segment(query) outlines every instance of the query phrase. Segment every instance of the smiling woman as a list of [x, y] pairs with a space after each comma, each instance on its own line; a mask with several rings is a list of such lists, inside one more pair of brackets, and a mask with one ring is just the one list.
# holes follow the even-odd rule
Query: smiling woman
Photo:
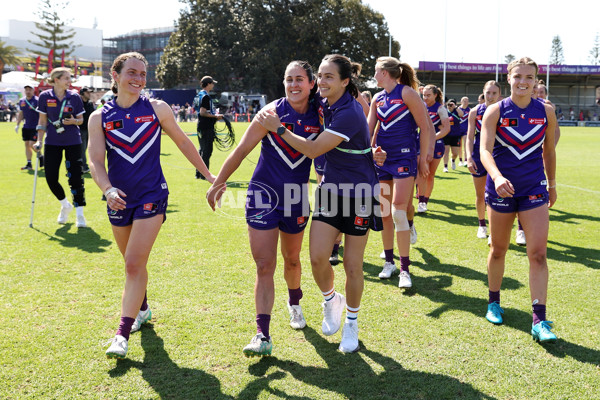
[[[126, 280], [122, 298], [120, 325], [112, 342], [106, 353], [108, 358], [123, 358], [127, 355], [129, 335], [151, 319], [152, 314], [147, 303], [146, 290], [148, 278], [147, 263], [151, 250], [162, 224], [165, 220], [169, 193], [160, 163], [161, 128], [171, 138], [186, 157], [211, 183], [215, 178], [208, 170], [190, 140], [177, 124], [169, 106], [161, 101], [148, 99], [139, 95], [145, 86], [147, 62], [143, 55], [134, 52], [120, 55], [115, 60], [111, 69], [113, 91], [117, 96], [91, 115], [89, 122], [89, 142], [90, 167], [94, 180], [106, 196], [108, 218], [111, 223], [114, 236], [125, 263]], [[108, 159], [108, 173], [104, 160]]]
[[[262, 126], [257, 117], [252, 121], [238, 145], [227, 158], [206, 197], [212, 209], [221, 197], [227, 180], [240, 165], [242, 160], [261, 142], [261, 154], [248, 188], [246, 207], [246, 218], [251, 249], [256, 266], [255, 301], [257, 332], [243, 351], [246, 356], [263, 356], [272, 354], [272, 341], [269, 329], [275, 294], [274, 277], [276, 266], [278, 241], [281, 240], [281, 251], [284, 262], [284, 273], [289, 295], [287, 306], [290, 317], [290, 326], [295, 329], [302, 329], [307, 325], [299, 302], [302, 297], [300, 253], [304, 230], [309, 217], [307, 185], [310, 173], [311, 159], [289, 147], [279, 135], [287, 129], [303, 137], [311, 146], [319, 131], [319, 118], [315, 96], [316, 87], [312, 67], [305, 61], [291, 61], [285, 70], [283, 82], [286, 96], [270, 103], [264, 107], [282, 119], [277, 124], [269, 128]], [[292, 199], [290, 193], [299, 194]]]
[[525, 57], [510, 63], [508, 67], [508, 80], [512, 96], [488, 107], [483, 117], [480, 155], [483, 165], [488, 172], [485, 191], [491, 229], [491, 244], [488, 259], [489, 304], [486, 319], [495, 324], [501, 324], [503, 320], [500, 304], [500, 291], [505, 265], [505, 256], [508, 249], [511, 229], [517, 212], [527, 240], [527, 252], [530, 268], [530, 292], [533, 310], [532, 337], [541, 342], [554, 342], [558, 339], [552, 331], [552, 322], [546, 320], [546, 308], [548, 281], [548, 268], [546, 256], [549, 225], [549, 209], [557, 200], [555, 173], [556, 166], [554, 137], [556, 118], [552, 106], [532, 99], [538, 67], [532, 59]]
[[[83, 116], [84, 112], [83, 103], [77, 92], [69, 89], [71, 82], [71, 70], [62, 67], [52, 70], [48, 82], [54, 87], [41, 93], [38, 102], [39, 121], [37, 126], [38, 140], [33, 146], [34, 151], [39, 151], [43, 142], [44, 146], [44, 154], [45, 176], [49, 187], [54, 195], [61, 202], [61, 209], [57, 220], [58, 224], [66, 224], [70, 213], [75, 205], [77, 217], [76, 226], [80, 228], [87, 226], [83, 212], [83, 208], [86, 204], [81, 153], [81, 138], [79, 126], [83, 123]], [[73, 206], [66, 198], [65, 192], [59, 182], [59, 171], [62, 160], [64, 154], [69, 186], [73, 195]]]

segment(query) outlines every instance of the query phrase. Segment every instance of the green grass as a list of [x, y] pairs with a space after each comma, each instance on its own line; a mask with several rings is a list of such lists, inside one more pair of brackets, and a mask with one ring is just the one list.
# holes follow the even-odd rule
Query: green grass
[[[340, 333], [328, 338], [321, 334], [321, 295], [311, 277], [306, 234], [302, 253], [304, 298], [302, 303], [308, 326], [302, 332], [289, 329], [285, 304], [287, 293], [281, 267], [276, 274], [276, 297], [271, 329], [275, 347], [271, 359], [244, 359], [241, 349], [255, 333], [253, 292], [255, 274], [241, 208], [225, 210], [238, 219], [211, 212], [204, 199], [209, 183], [193, 179], [194, 171], [168, 138], [164, 137], [162, 164], [171, 192], [168, 218], [154, 246], [149, 265], [149, 301], [154, 314], [152, 322], [131, 336], [128, 358], [122, 361], [106, 360], [104, 342], [113, 336], [119, 320], [120, 299], [124, 281], [123, 264], [111, 232], [100, 191], [90, 178], [86, 180], [88, 229], [77, 229], [72, 222], [64, 226], [55, 224], [59, 206], [43, 179], [38, 181], [34, 228], [28, 228], [34, 174], [18, 170], [24, 163], [23, 144], [12, 123], [0, 123], [1, 146], [0, 185], [3, 200], [0, 239], [0, 398], [113, 399], [165, 398], [174, 399], [482, 399], [600, 399], [600, 319], [599, 315], [600, 235], [599, 128], [564, 128], [558, 151], [558, 200], [552, 211], [548, 254], [550, 269], [548, 316], [556, 325], [559, 342], [545, 347], [532, 342], [530, 332], [531, 316], [528, 283], [528, 264], [524, 247], [510, 246], [502, 295], [506, 324], [497, 327], [484, 320], [487, 300], [486, 242], [475, 237], [477, 225], [473, 184], [464, 167], [438, 176], [428, 215], [415, 217], [419, 240], [411, 252], [414, 289], [404, 292], [397, 288], [397, 279], [379, 281], [381, 242], [379, 234], [371, 234], [364, 261], [365, 289], [359, 320], [362, 352], [346, 356], [337, 351]], [[245, 181], [250, 177], [259, 153], [254, 151], [230, 180]], [[210, 169], [216, 173], [227, 154], [215, 150]], [[335, 267], [337, 288], [343, 291], [343, 267]], [[234, 125], [239, 138], [247, 124]], [[194, 131], [194, 124], [183, 124], [186, 131]], [[63, 173], [60, 182], [67, 188]]]

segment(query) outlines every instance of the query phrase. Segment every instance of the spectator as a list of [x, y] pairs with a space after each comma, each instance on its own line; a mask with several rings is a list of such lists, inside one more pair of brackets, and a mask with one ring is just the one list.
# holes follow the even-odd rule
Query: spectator
[[89, 167], [87, 163], [87, 159], [86, 154], [88, 143], [88, 123], [90, 115], [96, 110], [93, 104], [90, 100], [91, 94], [95, 89], [85, 86], [80, 89], [79, 93], [83, 103], [84, 109], [83, 119], [83, 123], [80, 127], [80, 129], [82, 144], [81, 148], [82, 162], [83, 173], [89, 173]]

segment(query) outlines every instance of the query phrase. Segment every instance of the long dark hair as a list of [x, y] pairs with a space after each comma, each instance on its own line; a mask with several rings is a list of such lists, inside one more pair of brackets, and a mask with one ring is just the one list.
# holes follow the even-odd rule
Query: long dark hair
[[347, 57], [342, 55], [336, 54], [325, 55], [322, 62], [326, 61], [336, 63], [341, 80], [350, 79], [346, 89], [354, 98], [358, 97], [360, 92], [354, 80], [358, 78], [362, 68], [361, 64], [352, 61]]
[[437, 103], [444, 104], [443, 95], [442, 91], [435, 85], [431, 84], [429, 84], [425, 86], [423, 90], [431, 90], [435, 97], [435, 102]]
[[[316, 78], [312, 67], [309, 62], [301, 60], [293, 60], [287, 65], [286, 70], [294, 66], [298, 66], [304, 69], [306, 74], [309, 81], [315, 83]], [[318, 89], [317, 85], [313, 83], [313, 86], [309, 95], [309, 102], [313, 99]]]
[[[143, 62], [147, 68], [148, 63], [145, 57], [141, 53], [135, 52], [127, 52], [129, 53], [124, 53], [118, 56], [114, 61], [111, 68], [111, 72], [114, 71], [120, 74], [124, 64], [128, 59], [133, 58], [137, 59]], [[113, 78], [111, 84], [111, 90], [117, 95], [118, 89], [116, 81]]]

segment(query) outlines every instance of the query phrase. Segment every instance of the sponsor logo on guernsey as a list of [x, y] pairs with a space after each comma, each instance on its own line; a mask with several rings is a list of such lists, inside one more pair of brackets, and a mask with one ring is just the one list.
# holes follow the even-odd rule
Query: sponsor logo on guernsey
[[297, 218], [297, 224], [300, 225], [304, 224], [306, 221], [306, 217], [302, 216]]
[[381, 101], [377, 103], [377, 107], [381, 107], [385, 105], [385, 101]]
[[525, 119], [525, 114], [523, 114], [525, 113], [521, 114], [521, 119]]
[[410, 148], [402, 148], [401, 151], [401, 153], [410, 153]]
[[392, 99], [391, 101], [390, 99], [390, 104], [404, 104], [403, 100], [401, 99]]
[[116, 111], [111, 112], [110, 114], [108, 114], [106, 118], [109, 118], [113, 116], [118, 112]]
[[161, 189], [165, 189], [166, 191], [167, 187], [167, 183], [165, 182], [163, 183], [161, 183]]
[[154, 203], [147, 203], [143, 205], [143, 209], [145, 213], [148, 213], [156, 210], [158, 206]]
[[518, 119], [514, 118], [503, 118], [501, 124], [502, 127], [517, 127], [518, 125]]
[[126, 114], [126, 119], [130, 119], [130, 114], [128, 114], [130, 113]]
[[543, 195], [542, 194], [539, 194], [535, 195], [530, 195], [528, 196], [530, 201], [534, 201], [538, 199], [542, 199], [543, 197]]
[[310, 133], [318, 133], [320, 132], [320, 128], [317, 126], [305, 126], [304, 129], [305, 132]]
[[482, 120], [482, 115], [477, 115], [476, 118], [478, 120]]
[[267, 223], [266, 221], [251, 219], [250, 221], [254, 223], [256, 223], [266, 225]]
[[398, 171], [397, 171], [398, 173], [409, 172], [409, 168], [407, 167], [398, 167]]
[[152, 115], [148, 115], [144, 116], [139, 116], [134, 118], [134, 122], [137, 123], [142, 123], [151, 122], [154, 120], [154, 116]]
[[545, 123], [545, 119], [543, 118], [529, 118], [529, 124], [537, 125], [541, 125]]
[[115, 120], [117, 121], [112, 121], [106, 122], [106, 129], [109, 130], [113, 130], [122, 129], [123, 127], [123, 120]]
[[48, 99], [47, 102], [47, 107], [57, 107], [57, 100], [55, 99]]
[[540, 183], [541, 186], [546, 186], [547, 184], [547, 180], [542, 180]]

